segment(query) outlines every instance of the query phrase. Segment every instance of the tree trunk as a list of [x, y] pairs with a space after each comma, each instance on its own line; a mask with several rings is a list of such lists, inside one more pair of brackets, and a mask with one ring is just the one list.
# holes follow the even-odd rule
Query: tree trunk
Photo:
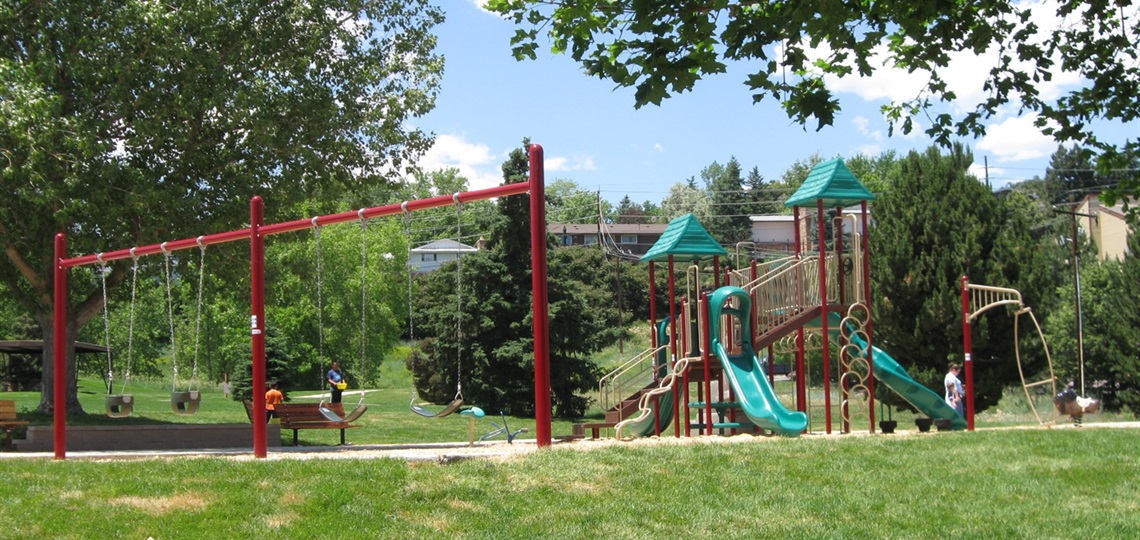
[[[37, 316], [43, 334], [41, 399], [38, 410], [42, 412], [51, 414], [54, 410], [54, 378], [55, 374], [54, 351], [54, 331], [51, 312]], [[85, 413], [78, 399], [77, 390], [77, 365], [75, 361], [76, 322], [74, 316], [69, 314], [68, 320], [66, 324], [67, 335], [66, 388], [66, 407], [68, 415], [76, 415]]]

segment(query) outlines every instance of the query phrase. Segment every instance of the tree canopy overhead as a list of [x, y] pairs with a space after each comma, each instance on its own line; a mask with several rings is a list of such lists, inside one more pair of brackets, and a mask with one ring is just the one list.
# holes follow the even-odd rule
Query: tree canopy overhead
[[[511, 40], [516, 58], [536, 58], [540, 29], [548, 35], [554, 53], [568, 53], [592, 75], [635, 90], [635, 107], [659, 103], [669, 95], [692, 90], [699, 79], [726, 72], [729, 61], [745, 63], [752, 69], [744, 81], [756, 103], [769, 97], [779, 100], [789, 117], [804, 125], [814, 120], [819, 128], [832, 124], [840, 106], [828, 79], [865, 77], [890, 68], [929, 76], [915, 97], [882, 106], [885, 116], [906, 133], [918, 126], [915, 117], [923, 113], [925, 132], [944, 146], [956, 137], [985, 135], [987, 121], [1002, 114], [1035, 114], [1041, 131], [1062, 143], [1070, 142], [1096, 149], [1100, 169], [1132, 171], [1107, 196], [1111, 200], [1140, 186], [1136, 164], [1140, 155], [1140, 139], [1104, 140], [1095, 129], [1103, 121], [1127, 123], [1140, 119], [1140, 10], [1130, 2], [1055, 0], [1043, 3], [1006, 0], [956, 0], [948, 2], [806, 0], [793, 2], [652, 0], [584, 0], [566, 3], [544, 0], [489, 0], [487, 7], [521, 26]], [[945, 104], [959, 99], [948, 66], [959, 55], [977, 56], [977, 70], [985, 72], [976, 103], [959, 103], [965, 109], [959, 114]], [[1073, 74], [1081, 82], [1074, 88], [1052, 92], [1052, 82], [1059, 73]]]
[[[0, 7], [0, 24], [7, 30], [0, 42], [0, 168], [0, 240], [6, 251], [0, 262], [0, 280], [50, 339], [52, 235], [68, 231], [72, 253], [88, 253], [235, 229], [248, 222], [248, 197], [268, 194], [267, 219], [308, 199], [336, 200], [338, 196], [406, 167], [430, 145], [430, 137], [405, 122], [432, 109], [442, 65], [431, 30], [443, 17], [427, 0], [314, 0], [306, 2], [259, 0], [210, 0], [190, 2], [59, 0], [51, 2], [7, 2]], [[99, 293], [76, 279], [67, 339], [102, 309]], [[109, 284], [122, 283], [127, 264], [115, 263]], [[73, 376], [69, 377], [68, 407], [78, 409]], [[51, 385], [45, 384], [41, 408], [51, 407]], [[45, 354], [45, 378], [51, 377], [50, 351]]]

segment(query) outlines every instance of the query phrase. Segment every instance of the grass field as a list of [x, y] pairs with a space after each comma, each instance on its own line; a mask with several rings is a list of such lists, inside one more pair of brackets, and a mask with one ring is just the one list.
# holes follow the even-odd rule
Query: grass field
[[[249, 456], [97, 461], [0, 458], [0, 538], [401, 538], [947, 538], [1140, 538], [1140, 456], [1134, 449], [1140, 430], [1127, 428], [1035, 429], [916, 434], [909, 413], [894, 413], [902, 433], [894, 435], [808, 436], [793, 439], [744, 436], [679, 440], [668, 437], [599, 447], [574, 442], [515, 457], [460, 461], [447, 465], [391, 459], [253, 459]], [[388, 363], [380, 387], [365, 394], [369, 410], [348, 438], [356, 444], [462, 441], [468, 436], [466, 418], [423, 419], [409, 411], [410, 385], [399, 363]], [[209, 387], [198, 416], [175, 416], [169, 408], [169, 384], [162, 381], [134, 381], [131, 390], [138, 400], [135, 418], [113, 420], [102, 416], [102, 383], [83, 379], [79, 396], [89, 414], [73, 423], [246, 423], [244, 408]], [[979, 428], [1036, 424], [1019, 389], [1009, 392], [998, 408], [978, 416]], [[302, 431], [301, 445], [329, 445], [337, 442], [336, 432]], [[4, 393], [26, 411], [38, 405], [39, 393]], [[571, 420], [554, 421], [554, 435], [571, 433]], [[533, 427], [533, 419], [509, 418], [512, 428]], [[1100, 423], [1133, 418], [1102, 414], [1088, 419]], [[296, 389], [289, 392], [296, 401], [320, 391]], [[607, 352], [610, 364], [631, 352]], [[777, 390], [789, 396], [792, 383], [783, 380]], [[30, 415], [38, 423], [50, 424], [50, 417]], [[477, 435], [492, 428], [482, 419]], [[349, 457], [352, 453], [332, 453], [324, 457]]]
[[506, 460], [472, 460], [444, 465], [389, 460], [267, 460], [196, 458], [125, 461], [0, 460], [0, 538], [403, 538], [1135, 538], [1140, 536], [1140, 455], [1135, 451], [1136, 429], [1086, 429], [980, 431], [917, 435], [774, 438], [735, 437], [722, 444], [627, 444], [577, 452], [573, 444]]

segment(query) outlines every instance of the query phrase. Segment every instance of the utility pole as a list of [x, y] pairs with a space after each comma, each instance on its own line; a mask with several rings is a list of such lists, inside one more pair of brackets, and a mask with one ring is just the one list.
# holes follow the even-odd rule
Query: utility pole
[[[1080, 386], [1081, 396], [1085, 395], [1084, 355], [1083, 338], [1083, 319], [1080, 276], [1078, 236], [1076, 217], [1096, 218], [1096, 215], [1071, 211], [1053, 209], [1053, 213], [1070, 215], [1071, 234], [1070, 243], [1073, 266], [1075, 293], [1075, 310], [1077, 326], [1077, 342]], [[1076, 203], [1071, 199], [1074, 209], [1076, 208]]]

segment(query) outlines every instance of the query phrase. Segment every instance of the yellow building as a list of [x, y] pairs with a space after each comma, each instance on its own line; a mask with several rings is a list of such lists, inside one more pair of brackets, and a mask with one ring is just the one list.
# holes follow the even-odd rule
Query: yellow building
[[[1097, 195], [1085, 196], [1076, 209], [1078, 225], [1096, 247], [1099, 260], [1103, 261], [1110, 258], [1120, 260], [1128, 253], [1127, 237], [1132, 232], [1125, 218], [1122, 201], [1111, 207], [1104, 206]], [[1131, 199], [1128, 204], [1133, 207], [1140, 202], [1136, 199]]]

